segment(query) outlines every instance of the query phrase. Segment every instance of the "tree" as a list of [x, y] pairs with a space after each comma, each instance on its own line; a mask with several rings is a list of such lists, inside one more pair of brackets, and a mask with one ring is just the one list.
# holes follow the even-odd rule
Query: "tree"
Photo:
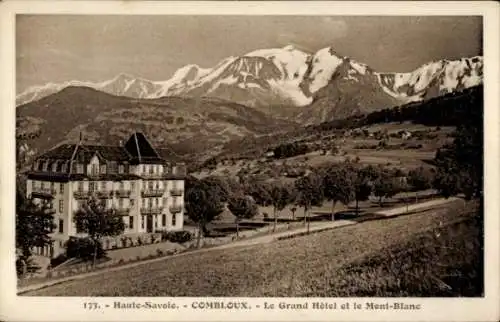
[[295, 188], [297, 192], [297, 197], [296, 201], [297, 205], [304, 207], [304, 223], [307, 224], [307, 233], [309, 233], [309, 227], [308, 212], [311, 206], [320, 206], [324, 199], [323, 189], [322, 184], [322, 178], [316, 173], [310, 173], [310, 174], [295, 181]]
[[359, 214], [359, 201], [363, 201], [368, 200], [368, 199], [372, 192], [372, 186], [369, 178], [365, 176], [362, 172], [359, 172], [353, 175], [354, 179], [352, 179], [354, 183], [354, 193], [356, 204], [356, 215]]
[[458, 100], [455, 105], [451, 104], [458, 112], [447, 116], [461, 120], [455, 132], [453, 143], [446, 145], [437, 151], [434, 161], [437, 171], [435, 179], [433, 183], [435, 187], [443, 196], [447, 197], [461, 193], [465, 195], [466, 199], [475, 198], [480, 198], [482, 201], [483, 191], [483, 101], [483, 95], [482, 88], [479, 88], [476, 94], [465, 98], [468, 100]]
[[229, 199], [228, 207], [231, 212], [236, 218], [236, 237], [239, 238], [239, 224], [240, 220], [253, 218], [258, 213], [258, 209], [257, 205], [252, 197], [248, 196], [234, 196]]
[[94, 267], [96, 262], [101, 238], [107, 236], [116, 236], [122, 234], [125, 228], [125, 225], [123, 221], [122, 216], [116, 215], [116, 209], [107, 209], [104, 203], [97, 199], [91, 197], [84, 203], [81, 208], [77, 210], [73, 218], [78, 232], [86, 233], [92, 242], [94, 247], [94, 254], [92, 263]]
[[274, 232], [276, 230], [277, 222], [277, 211], [282, 211], [291, 200], [292, 194], [288, 188], [284, 185], [280, 183], [274, 183], [271, 187], [270, 194], [272, 202], [273, 208], [273, 215], [274, 219], [273, 230]]
[[21, 252], [18, 258], [18, 262], [24, 269], [19, 270], [22, 276], [25, 272], [32, 255], [32, 249], [35, 247], [42, 247], [51, 245], [52, 241], [49, 235], [52, 233], [55, 227], [53, 216], [54, 212], [50, 205], [50, 201], [43, 201], [39, 204], [35, 204], [32, 200], [26, 198], [18, 192], [16, 199], [16, 247]]
[[295, 213], [297, 209], [295, 206], [292, 206], [290, 209], [291, 213], [292, 211], [292, 217], [294, 221], [295, 219]]
[[348, 169], [337, 166], [339, 165], [335, 165], [330, 168], [326, 170], [323, 179], [324, 194], [326, 199], [332, 202], [331, 216], [331, 220], [334, 221], [334, 213], [335, 205], [338, 201], [346, 205], [354, 198], [354, 185], [352, 181], [352, 176], [348, 173]]
[[433, 180], [435, 176], [433, 170], [429, 168], [420, 167], [409, 171], [407, 179], [407, 183], [416, 194], [416, 199], [418, 202], [418, 191], [429, 189], [432, 187]]
[[239, 183], [232, 179], [227, 177], [215, 176], [210, 176], [203, 179], [205, 183], [215, 189], [221, 198], [221, 202], [227, 202], [233, 194], [239, 194], [240, 190]]
[[400, 187], [399, 183], [396, 178], [391, 177], [389, 173], [381, 173], [381, 175], [374, 181], [373, 186], [373, 191], [375, 196], [379, 198], [379, 206], [382, 206], [382, 202], [383, 198], [390, 198], [396, 194], [400, 191]]
[[201, 239], [203, 234], [206, 230], [206, 225], [218, 217], [223, 212], [224, 208], [221, 196], [219, 194], [219, 190], [212, 185], [207, 183], [202, 180], [191, 180], [189, 186], [186, 186], [186, 211], [189, 218], [198, 225], [197, 248], [201, 247]]
[[248, 195], [252, 196], [258, 205], [265, 207], [271, 205], [273, 201], [271, 195], [271, 186], [269, 183], [262, 181], [257, 181], [253, 182], [249, 182], [245, 184], [244, 192]]

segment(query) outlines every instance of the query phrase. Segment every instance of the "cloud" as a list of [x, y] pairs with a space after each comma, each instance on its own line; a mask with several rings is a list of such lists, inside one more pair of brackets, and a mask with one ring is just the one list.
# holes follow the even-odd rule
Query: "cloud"
[[277, 42], [283, 46], [292, 44], [297, 48], [309, 52], [313, 52], [324, 46], [331, 44], [334, 40], [346, 37], [347, 36], [348, 28], [346, 21], [338, 17], [330, 16], [302, 16], [287, 20], [287, 21], [277, 26], [274, 31]]

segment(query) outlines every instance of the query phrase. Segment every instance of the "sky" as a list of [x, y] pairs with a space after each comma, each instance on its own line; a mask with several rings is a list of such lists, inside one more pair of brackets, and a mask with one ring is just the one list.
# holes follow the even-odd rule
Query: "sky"
[[196, 64], [206, 68], [214, 66], [225, 57], [242, 55], [257, 49], [282, 47], [291, 44], [304, 51], [313, 52], [330, 45], [338, 54], [351, 57], [381, 72], [408, 72], [431, 60], [452, 59], [482, 54], [482, 17], [402, 16], [391, 17], [341, 16], [171, 16], [49, 15], [17, 15], [16, 20], [16, 90], [19, 94], [29, 86], [70, 80], [99, 81], [110, 79], [122, 72], [152, 80], [167, 80], [179, 68], [187, 64]]

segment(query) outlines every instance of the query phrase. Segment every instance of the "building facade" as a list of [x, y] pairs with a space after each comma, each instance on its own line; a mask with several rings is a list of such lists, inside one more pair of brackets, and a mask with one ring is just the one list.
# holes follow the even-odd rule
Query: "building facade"
[[36, 202], [47, 201], [53, 210], [56, 228], [52, 237], [54, 241], [52, 246], [37, 250], [40, 255], [56, 256], [64, 249], [64, 244], [71, 236], [82, 237], [82, 232], [77, 231], [73, 218], [74, 214], [90, 196], [102, 200], [106, 207], [115, 209], [117, 214], [121, 215], [125, 224], [124, 234], [146, 234], [161, 230], [179, 230], [183, 229], [184, 205], [184, 179], [186, 175], [186, 169], [184, 164], [170, 162], [154, 149], [142, 133], [134, 133], [123, 146], [106, 146], [78, 144], [62, 144], [36, 158], [28, 175], [27, 186], [27, 196]]

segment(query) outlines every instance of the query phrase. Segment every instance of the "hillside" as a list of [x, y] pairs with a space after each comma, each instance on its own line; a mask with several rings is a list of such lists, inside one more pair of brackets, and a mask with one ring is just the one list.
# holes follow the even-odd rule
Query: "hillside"
[[469, 296], [482, 296], [484, 284], [480, 256], [482, 252], [481, 231], [481, 219], [472, 202], [465, 207], [462, 200], [444, 208], [438, 208], [391, 219], [370, 221], [329, 231], [264, 244], [194, 253], [170, 258], [145, 265], [97, 275], [82, 279], [67, 282], [24, 294], [30, 296], [229, 296], [252, 297], [321, 297], [404, 296], [439, 296], [446, 297]]
[[86, 87], [69, 87], [57, 93], [18, 107], [17, 110], [18, 124], [25, 126], [38, 126], [41, 136], [29, 143], [40, 152], [65, 140], [74, 141], [78, 139], [81, 131], [87, 142], [98, 142], [102, 144], [116, 144], [121, 140], [129, 136], [132, 131], [143, 131], [155, 145], [169, 147], [182, 154], [209, 150], [212, 147], [243, 136], [271, 133], [293, 129], [294, 123], [281, 120], [275, 120], [255, 109], [219, 99], [167, 97], [151, 100], [115, 96]]
[[443, 60], [426, 63], [409, 73], [389, 72], [377, 72], [365, 64], [335, 51], [334, 47], [327, 47], [311, 53], [305, 52], [290, 45], [280, 48], [258, 49], [241, 55], [226, 57], [213, 67], [203, 68], [195, 64], [190, 64], [180, 68], [169, 78], [163, 81], [153, 81], [126, 74], [120, 74], [112, 79], [95, 83], [75, 80], [57, 84], [47, 84], [28, 88], [17, 96], [17, 105], [25, 104], [55, 93], [70, 86], [80, 86], [89, 87], [113, 95], [144, 99], [153, 99], [164, 97], [217, 98], [256, 108], [274, 117], [284, 119], [295, 119], [304, 124], [314, 124], [378, 110], [411, 102], [425, 100], [481, 84], [483, 75], [483, 58], [479, 56], [454, 60]]

